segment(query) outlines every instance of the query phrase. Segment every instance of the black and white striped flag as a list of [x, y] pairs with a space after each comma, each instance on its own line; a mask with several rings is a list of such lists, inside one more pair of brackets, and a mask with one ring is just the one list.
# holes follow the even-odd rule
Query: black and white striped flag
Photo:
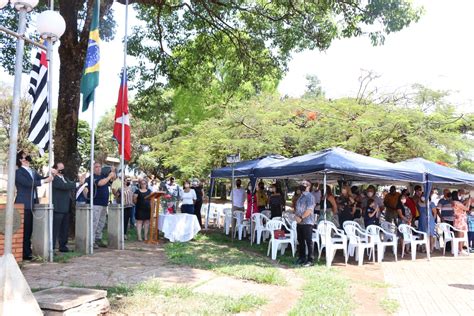
[[49, 146], [49, 123], [48, 100], [48, 90], [47, 86], [48, 74], [48, 63], [45, 50], [38, 50], [33, 63], [33, 67], [30, 73], [30, 87], [28, 92], [33, 98], [33, 103], [30, 115], [30, 126], [28, 135], [28, 139], [34, 144], [38, 146], [42, 156]]

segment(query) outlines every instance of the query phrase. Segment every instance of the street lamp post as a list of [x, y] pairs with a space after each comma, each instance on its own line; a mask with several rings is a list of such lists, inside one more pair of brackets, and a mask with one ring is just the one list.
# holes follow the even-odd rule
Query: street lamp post
[[[37, 22], [37, 29], [42, 38], [47, 41], [48, 78], [47, 86], [48, 90], [49, 135], [52, 137], [52, 90], [53, 74], [52, 49], [54, 41], [58, 40], [65, 30], [65, 22], [61, 15], [57, 12], [52, 10], [53, 6], [50, 10], [44, 11], [38, 15]], [[49, 184], [49, 237], [49, 261], [53, 262], [54, 249], [53, 240], [53, 219], [52, 188], [52, 181]], [[49, 141], [48, 158], [49, 156], [49, 170], [51, 171], [53, 164], [53, 152], [52, 141]], [[52, 1], [50, 5], [54, 5]]]
[[[4, 255], [12, 254], [13, 221], [14, 207], [15, 173], [16, 159], [18, 136], [19, 114], [21, 93], [21, 84], [22, 66], [24, 51], [24, 41], [23, 36], [26, 30], [26, 14], [32, 10], [37, 4], [39, 0], [11, 0], [11, 2], [19, 12], [18, 33], [21, 36], [17, 38], [16, 48], [15, 73], [13, 91], [12, 111], [10, 129], [8, 171], [7, 198], [7, 203], [5, 215]], [[4, 7], [8, 1], [0, 0], [0, 8]]]

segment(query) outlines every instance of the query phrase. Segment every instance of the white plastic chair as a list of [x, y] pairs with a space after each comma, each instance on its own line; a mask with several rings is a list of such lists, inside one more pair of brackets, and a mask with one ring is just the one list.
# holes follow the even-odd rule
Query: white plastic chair
[[386, 221], [382, 221], [384, 222], [381, 222], [381, 228], [383, 229], [384, 237], [383, 236], [385, 242], [386, 241], [391, 240], [392, 236], [396, 236], [397, 232], [397, 228], [396, 225]]
[[[401, 224], [397, 229], [402, 233], [403, 237], [402, 254], [402, 259], [404, 256], [404, 252], [406, 243], [411, 245], [411, 255], [413, 262], [416, 258], [416, 253], [417, 245], [425, 245], [428, 260], [430, 259], [430, 255], [429, 250], [427, 233], [419, 231], [406, 224]], [[420, 234], [424, 238], [419, 240], [419, 236], [412, 235], [414, 232]]]
[[[395, 261], [397, 261], [397, 251], [398, 239], [396, 235], [386, 231], [382, 228], [378, 226], [374, 225], [369, 225], [366, 230], [367, 233], [374, 242], [377, 247], [378, 262], [381, 263], [384, 257], [385, 249], [387, 246], [391, 246], [395, 257]], [[384, 237], [389, 235], [389, 238]]]
[[285, 226], [282, 221], [274, 220], [269, 220], [266, 224], [266, 230], [270, 231], [271, 237], [268, 247], [267, 254], [269, 257], [271, 249], [271, 256], [272, 260], [276, 260], [277, 253], [280, 248], [281, 252], [281, 255], [283, 255], [287, 245], [290, 244], [292, 248], [292, 252], [293, 258], [295, 255], [295, 250], [296, 246], [295, 241], [297, 239], [296, 232], [296, 223], [292, 226], [295, 226], [288, 230], [290, 231], [290, 236], [285, 236], [284, 238], [278, 239], [275, 238], [274, 233], [275, 230], [280, 230], [282, 226]]
[[242, 241], [242, 236], [246, 237], [247, 231], [251, 230], [250, 229], [250, 224], [248, 221], [244, 220], [244, 213], [241, 211], [234, 211], [233, 216], [235, 220], [235, 227], [233, 227], [233, 237], [234, 239], [238, 231], [238, 239]]
[[319, 234], [317, 229], [313, 229], [312, 232], [312, 241], [317, 245], [318, 255], [318, 259], [320, 256], [321, 250], [320, 239]]
[[270, 232], [266, 229], [265, 225], [269, 220], [269, 218], [261, 213], [254, 213], [251, 218], [253, 223], [252, 240], [256, 234], [256, 243], [259, 245], [263, 237], [263, 241], [265, 241], [267, 237], [267, 233]]
[[346, 221], [344, 224], [344, 229], [347, 235], [349, 242], [348, 247], [348, 251], [350, 256], [355, 253], [355, 258], [359, 266], [362, 266], [363, 263], [364, 253], [366, 249], [370, 251], [369, 255], [374, 254], [373, 258], [373, 262], [375, 262], [375, 244], [373, 239], [369, 238], [369, 235], [361, 230], [355, 225], [345, 225]]
[[319, 261], [321, 254], [323, 248], [326, 248], [326, 265], [331, 266], [335, 254], [338, 249], [343, 250], [344, 255], [345, 259], [345, 264], [347, 265], [348, 256], [347, 255], [347, 237], [342, 230], [338, 229], [335, 224], [329, 221], [321, 221], [317, 227], [318, 234], [320, 238], [320, 249], [319, 253], [318, 260]]
[[271, 217], [271, 211], [269, 210], [265, 210], [261, 212], [262, 213], [259, 213], [265, 215], [269, 220]]
[[[345, 221], [343, 224], [343, 228], [346, 233], [347, 233], [345, 229], [346, 226], [353, 226], [357, 228], [359, 230], [357, 231], [365, 232], [365, 228], [364, 230], [361, 225], [355, 221]], [[359, 236], [363, 241], [368, 242], [368, 236], [364, 235], [359, 235]], [[353, 253], [349, 252], [349, 255], [352, 256], [353, 256]]]
[[226, 208], [223, 210], [224, 214], [224, 233], [227, 235], [229, 235], [232, 221], [232, 209], [230, 208]]
[[[460, 230], [455, 228], [451, 225], [447, 223], [439, 223], [438, 226], [442, 231], [444, 241], [443, 246], [443, 257], [445, 254], [446, 244], [447, 242], [451, 242], [451, 251], [455, 258], [456, 256], [457, 258], [459, 251], [459, 242], [464, 242], [467, 246], [468, 244], [468, 231]], [[463, 233], [463, 237], [455, 237], [454, 231]]]

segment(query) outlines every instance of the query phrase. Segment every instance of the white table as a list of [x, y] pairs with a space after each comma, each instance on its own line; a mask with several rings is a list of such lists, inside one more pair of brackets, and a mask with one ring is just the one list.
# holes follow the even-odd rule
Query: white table
[[165, 237], [172, 242], [178, 241], [181, 242], [186, 242], [192, 240], [201, 229], [198, 221], [195, 215], [180, 213], [182, 214], [160, 214], [159, 217], [159, 225], [158, 223], [159, 230], [163, 232]]

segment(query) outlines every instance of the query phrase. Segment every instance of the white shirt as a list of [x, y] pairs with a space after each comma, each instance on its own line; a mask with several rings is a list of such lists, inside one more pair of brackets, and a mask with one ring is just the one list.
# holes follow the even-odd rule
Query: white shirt
[[195, 200], [197, 199], [196, 193], [194, 189], [190, 189], [190, 191], [189, 192], [185, 192], [184, 189], [181, 194], [182, 202], [183, 205], [193, 205]]
[[231, 198], [235, 207], [243, 208], [244, 207], [245, 197], [245, 190], [242, 188], [235, 188], [232, 190], [231, 197]]

